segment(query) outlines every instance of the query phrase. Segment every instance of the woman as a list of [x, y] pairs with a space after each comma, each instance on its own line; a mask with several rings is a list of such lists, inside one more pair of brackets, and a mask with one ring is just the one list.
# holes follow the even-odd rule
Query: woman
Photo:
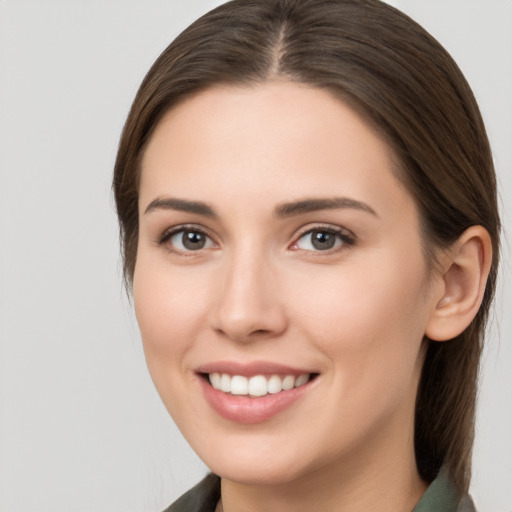
[[149, 370], [164, 403], [188, 441], [213, 473], [168, 510], [372, 510], [474, 510], [468, 493], [478, 366], [486, 318], [494, 290], [498, 259], [499, 233], [495, 178], [485, 129], [470, 88], [447, 52], [420, 27], [395, 9], [374, 0], [234, 0], [208, 13], [183, 32], [159, 57], [141, 85], [123, 132], [115, 168], [114, 187], [121, 229], [126, 279], [131, 286]]

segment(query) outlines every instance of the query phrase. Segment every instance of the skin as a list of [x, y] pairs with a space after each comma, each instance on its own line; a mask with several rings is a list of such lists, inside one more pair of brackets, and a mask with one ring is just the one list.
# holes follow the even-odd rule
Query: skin
[[[134, 300], [148, 367], [161, 398], [191, 446], [214, 472], [222, 477], [222, 502], [217, 509], [228, 511], [411, 511], [426, 488], [416, 469], [413, 442], [414, 403], [424, 355], [424, 339], [445, 291], [445, 281], [430, 273], [423, 254], [418, 215], [414, 201], [394, 173], [391, 149], [354, 111], [325, 91], [285, 81], [273, 81], [251, 88], [213, 87], [183, 102], [169, 112], [157, 126], [143, 158], [140, 191], [140, 233], [134, 280]], [[196, 370], [199, 366], [221, 360], [240, 362], [270, 361], [319, 373], [306, 392], [295, 404], [267, 420], [246, 426], [219, 416], [205, 400]], [[348, 198], [365, 204], [367, 209], [349, 206], [276, 216], [275, 209], [290, 201], [336, 197]], [[163, 234], [186, 224], [209, 235], [204, 249], [186, 251], [178, 235], [161, 243]], [[336, 238], [335, 248], [325, 251], [314, 249], [308, 229], [341, 229], [353, 242]], [[214, 211], [216, 217], [160, 206], [153, 201], [170, 198], [204, 202]]]

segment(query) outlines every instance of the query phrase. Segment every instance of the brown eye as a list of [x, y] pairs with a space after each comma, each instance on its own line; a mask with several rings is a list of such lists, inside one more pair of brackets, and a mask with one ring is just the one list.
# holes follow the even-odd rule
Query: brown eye
[[189, 250], [198, 250], [204, 248], [206, 241], [206, 237], [203, 233], [192, 231], [184, 231], [182, 235], [182, 243], [185, 248]]
[[316, 228], [306, 232], [293, 244], [292, 249], [297, 250], [297, 249], [302, 250], [318, 252], [327, 251], [345, 246], [349, 246], [354, 244], [354, 237], [345, 230], [340, 229]]
[[170, 245], [172, 249], [178, 252], [189, 252], [203, 250], [214, 246], [212, 239], [203, 232], [196, 229], [179, 229], [164, 237], [163, 243]]
[[314, 248], [318, 250], [326, 250], [330, 249], [334, 247], [336, 242], [336, 235], [332, 233], [325, 231], [318, 231], [316, 230], [310, 233], [311, 243]]

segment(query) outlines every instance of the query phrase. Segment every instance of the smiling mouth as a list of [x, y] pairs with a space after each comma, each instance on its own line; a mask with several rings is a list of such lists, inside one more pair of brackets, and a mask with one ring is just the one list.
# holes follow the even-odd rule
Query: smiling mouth
[[245, 396], [250, 397], [261, 397], [270, 394], [276, 394], [304, 386], [319, 375], [315, 373], [306, 373], [298, 375], [286, 375], [282, 376], [276, 375], [267, 376], [261, 375], [257, 375], [250, 377], [239, 375], [232, 375], [225, 373], [212, 372], [214, 373], [206, 373], [202, 375], [211, 385], [215, 389], [231, 395]]

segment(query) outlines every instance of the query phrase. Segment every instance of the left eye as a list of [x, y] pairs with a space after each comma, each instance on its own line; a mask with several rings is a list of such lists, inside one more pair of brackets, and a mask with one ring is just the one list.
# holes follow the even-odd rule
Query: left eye
[[211, 238], [201, 231], [192, 229], [182, 229], [171, 234], [167, 239], [167, 243], [174, 249], [178, 251], [184, 252], [197, 251], [210, 248], [214, 246], [214, 243]]
[[309, 231], [300, 237], [293, 245], [292, 249], [297, 249], [313, 251], [327, 251], [339, 247], [345, 243], [350, 244], [349, 237], [337, 231], [326, 229], [315, 229]]

